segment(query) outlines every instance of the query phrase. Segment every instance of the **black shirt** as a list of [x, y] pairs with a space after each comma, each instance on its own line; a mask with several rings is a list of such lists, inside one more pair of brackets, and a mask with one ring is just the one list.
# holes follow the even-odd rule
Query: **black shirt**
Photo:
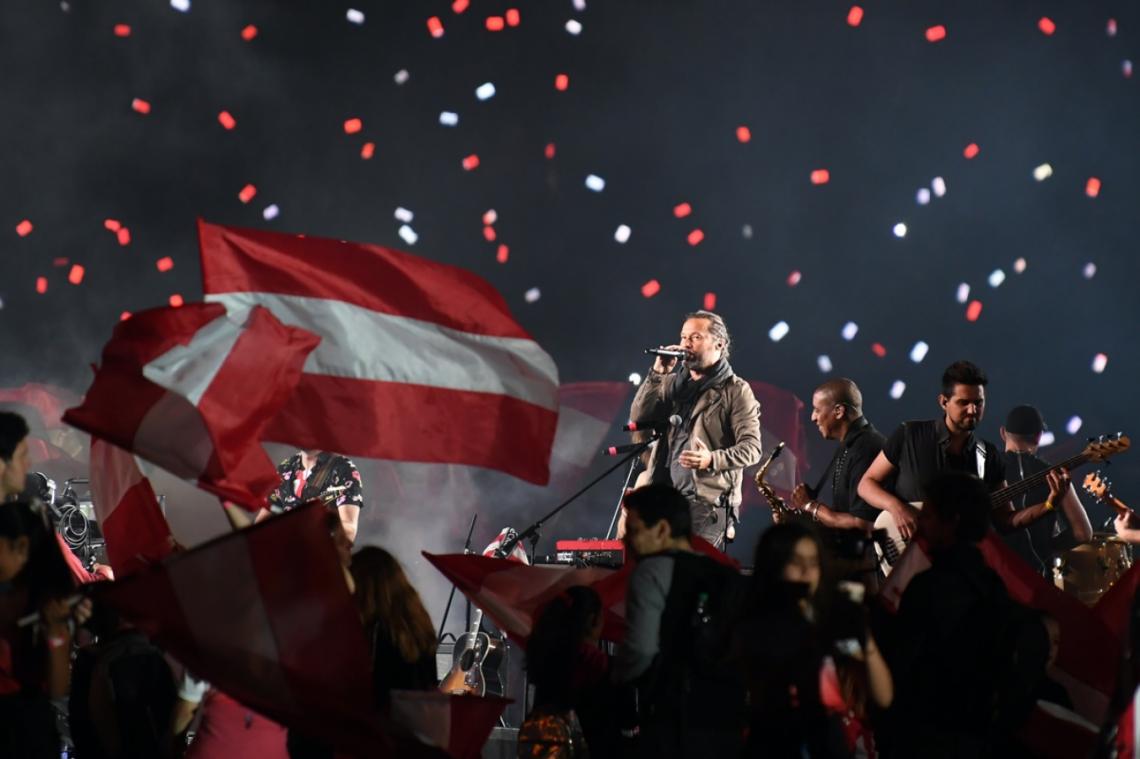
[[[1005, 478], [1004, 460], [995, 445], [970, 435], [959, 456], [949, 452], [950, 434], [943, 417], [935, 420], [903, 422], [884, 443], [883, 454], [897, 470], [894, 494], [903, 501], [912, 502], [925, 500], [922, 491], [923, 484], [935, 474], [949, 470], [961, 471], [981, 477], [991, 493], [1000, 488]], [[978, 472], [976, 447], [984, 445], [984, 475]]]
[[[1051, 559], [1053, 555], [1076, 545], [1064, 514], [1058, 509], [1051, 515], [1038, 520], [1025, 528], [1015, 530], [1002, 536], [1006, 543], [1031, 566], [1039, 572], [1043, 572], [1051, 567]], [[1003, 456], [1006, 469], [1011, 484], [1048, 469], [1050, 465], [1045, 461], [1031, 454], [1006, 451]], [[1013, 499], [1014, 509], [1019, 510], [1044, 502], [1049, 496], [1049, 486], [1043, 483], [1031, 489], [1023, 495]]]
[[881, 512], [861, 499], [857, 493], [857, 487], [866, 471], [882, 449], [886, 439], [865, 417], [861, 417], [850, 424], [849, 428], [826, 471], [820, 488], [830, 481], [832, 490], [830, 505], [833, 510], [846, 513], [873, 523]]

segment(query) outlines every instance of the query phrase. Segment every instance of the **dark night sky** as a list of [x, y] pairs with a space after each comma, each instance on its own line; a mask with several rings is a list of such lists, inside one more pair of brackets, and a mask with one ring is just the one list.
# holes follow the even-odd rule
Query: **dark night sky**
[[[492, 34], [482, 24], [511, 4], [476, 0], [458, 17], [446, 2], [205, 2], [181, 14], [165, 3], [6, 1], [0, 9], [1, 166], [1, 385], [47, 380], [80, 389], [120, 313], [165, 304], [172, 293], [200, 297], [194, 219], [386, 244], [475, 270], [503, 291], [518, 318], [556, 359], [564, 381], [619, 379], [645, 368], [641, 347], [672, 340], [683, 315], [712, 291], [735, 336], [736, 371], [808, 396], [820, 380], [819, 354], [863, 387], [868, 414], [880, 428], [934, 414], [938, 377], [950, 361], [968, 357], [989, 370], [991, 408], [982, 429], [991, 439], [1010, 405], [1035, 403], [1067, 446], [1066, 420], [1078, 414], [1085, 422], [1077, 436], [1140, 427], [1140, 412], [1129, 398], [1140, 370], [1135, 225], [1140, 194], [1137, 79], [1123, 76], [1122, 61], [1140, 56], [1140, 11], [1127, 3], [870, 2], [858, 29], [845, 23], [849, 4], [834, 2], [590, 2], [581, 13], [566, 1], [521, 4], [522, 25]], [[1112, 468], [1122, 499], [1140, 501], [1140, 470], [1132, 453]], [[502, 266], [482, 234], [481, 214], [492, 207], [511, 260]], [[985, 306], [978, 322], [968, 323], [954, 293], [962, 281]], [[409, 248], [397, 235], [396, 206], [412, 209], [418, 242]], [[914, 194], [942, 176], [949, 192], [920, 207]], [[128, 225], [133, 241], [123, 248], [102, 224], [109, 217]], [[792, 327], [781, 343], [768, 340], [768, 329], [782, 319]], [[920, 365], [907, 357], [918, 339], [931, 346]], [[929, 44], [923, 30], [944, 23], [947, 39]], [[433, 40], [424, 21], [440, 16], [446, 35]], [[489, 80], [499, 93], [480, 103], [473, 90]], [[684, 200], [694, 207], [690, 218], [674, 219], [672, 208]], [[591, 172], [607, 181], [601, 194], [584, 187]], [[645, 300], [639, 288], [658, 278], [661, 294]], [[74, 262], [86, 267], [81, 285], [67, 283]], [[1054, 175], [1036, 183], [1033, 168], [1048, 161]], [[813, 187], [809, 174], [826, 167], [831, 182]], [[1103, 375], [1089, 369], [1097, 352], [1109, 355]], [[839, 336], [849, 319], [861, 327], [853, 342]], [[366, 13], [363, 26], [345, 21], [348, 6]], [[247, 206], [236, 195], [247, 182], [258, 188]], [[633, 228], [628, 244], [613, 240], [619, 223]], [[233, 132], [217, 124], [222, 109], [238, 120]], [[438, 124], [443, 110], [460, 114], [456, 128]], [[1103, 182], [1096, 199], [1084, 194], [1089, 176]], [[362, 133], [346, 136], [343, 122], [362, 118]], [[995, 290], [985, 280], [998, 267], [1008, 276]], [[1037, 30], [1043, 14], [1057, 23], [1051, 37]], [[137, 96], [153, 106], [145, 117], [130, 109]], [[887, 396], [895, 379], [908, 385], [899, 401]], [[558, 72], [571, 77], [566, 93], [552, 86]], [[482, 160], [475, 172], [460, 167], [471, 152]], [[699, 226], [706, 239], [691, 247], [685, 236]], [[573, 17], [585, 27], [576, 38], [563, 27]], [[246, 43], [239, 31], [252, 22], [260, 34]], [[365, 141], [377, 144], [372, 161], [359, 157]], [[14, 231], [23, 218], [35, 224], [27, 238]], [[752, 130], [747, 145], [734, 137], [740, 124]], [[890, 232], [900, 220], [910, 228], [904, 240]], [[271, 202], [281, 207], [276, 220], [261, 218]], [[174, 257], [169, 273], [154, 267], [164, 255]], [[114, 24], [130, 24], [130, 37], [115, 37]], [[981, 147], [974, 160], [962, 156], [971, 141]], [[542, 290], [536, 303], [523, 300], [530, 287]], [[401, 68], [411, 75], [401, 87], [392, 78]]]

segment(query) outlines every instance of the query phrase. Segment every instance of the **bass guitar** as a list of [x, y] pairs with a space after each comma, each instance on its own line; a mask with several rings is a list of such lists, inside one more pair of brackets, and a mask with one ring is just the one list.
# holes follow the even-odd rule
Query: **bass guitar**
[[1109, 506], [1120, 516], [1131, 516], [1134, 511], [1111, 493], [1111, 484], [1108, 479], [1103, 477], [1099, 470], [1086, 475], [1083, 482], [1083, 489], [1095, 498], [1097, 502], [1104, 503]]
[[453, 666], [439, 687], [444, 693], [474, 695], [478, 696], [493, 695], [504, 696], [504, 680], [502, 671], [506, 653], [504, 641], [480, 631], [483, 611], [477, 608], [469, 631], [458, 638], [453, 649]]
[[[1130, 441], [1128, 437], [1119, 433], [1111, 436], [1102, 436], [1089, 442], [1081, 453], [990, 494], [991, 507], [996, 508], [1003, 507], [1012, 500], [1045, 482], [1047, 474], [1063, 468], [1071, 470], [1090, 461], [1103, 461], [1130, 448]], [[902, 536], [895, 518], [890, 512], [882, 511], [873, 524], [876, 534], [875, 546], [880, 568], [885, 575], [889, 575], [893, 566], [906, 548], [906, 542]], [[921, 510], [922, 502], [911, 502], [912, 506]]]

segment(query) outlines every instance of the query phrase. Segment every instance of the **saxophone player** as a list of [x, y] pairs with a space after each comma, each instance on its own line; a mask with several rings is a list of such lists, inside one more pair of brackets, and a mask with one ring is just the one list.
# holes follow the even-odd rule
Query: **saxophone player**
[[[826, 527], [841, 530], [858, 530], [869, 535], [879, 511], [860, 498], [857, 492], [859, 482], [884, 445], [886, 439], [863, 415], [861, 391], [851, 379], [837, 378], [821, 383], [813, 393], [811, 419], [824, 439], [839, 441], [839, 445], [819, 483], [813, 489], [802, 483], [798, 484], [792, 494], [791, 508], [801, 511]], [[829, 496], [825, 502], [820, 496], [826, 491]]]

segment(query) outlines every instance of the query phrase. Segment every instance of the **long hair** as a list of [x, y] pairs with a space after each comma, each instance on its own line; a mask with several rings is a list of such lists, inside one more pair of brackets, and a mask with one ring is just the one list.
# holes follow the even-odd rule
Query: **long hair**
[[28, 561], [13, 579], [14, 583], [28, 588], [30, 604], [35, 607], [49, 598], [62, 598], [74, 591], [74, 583], [67, 564], [43, 516], [25, 501], [0, 502], [0, 537], [13, 541], [25, 536], [28, 541]]
[[819, 607], [826, 604], [827, 572], [826, 554], [818, 533], [811, 527], [799, 521], [791, 521], [772, 526], [761, 535], [754, 553], [752, 582], [745, 614], [757, 612], [794, 601], [791, 595], [794, 589], [784, 579], [784, 569], [793, 558], [796, 545], [804, 538], [812, 540], [816, 545], [820, 559], [820, 570], [821, 580], [815, 597], [811, 599], [812, 605], [819, 612]]
[[595, 590], [587, 586], [571, 586], [544, 606], [527, 641], [526, 654], [528, 677], [536, 687], [536, 702], [540, 699], [545, 703], [556, 703], [561, 706], [569, 706], [570, 682], [575, 668], [578, 648], [585, 642], [602, 608], [601, 598]]
[[435, 650], [436, 638], [432, 622], [417, 592], [408, 580], [398, 561], [386, 550], [369, 545], [352, 556], [351, 571], [356, 585], [355, 596], [365, 628], [370, 634], [385, 633], [404, 660], [410, 663]]

